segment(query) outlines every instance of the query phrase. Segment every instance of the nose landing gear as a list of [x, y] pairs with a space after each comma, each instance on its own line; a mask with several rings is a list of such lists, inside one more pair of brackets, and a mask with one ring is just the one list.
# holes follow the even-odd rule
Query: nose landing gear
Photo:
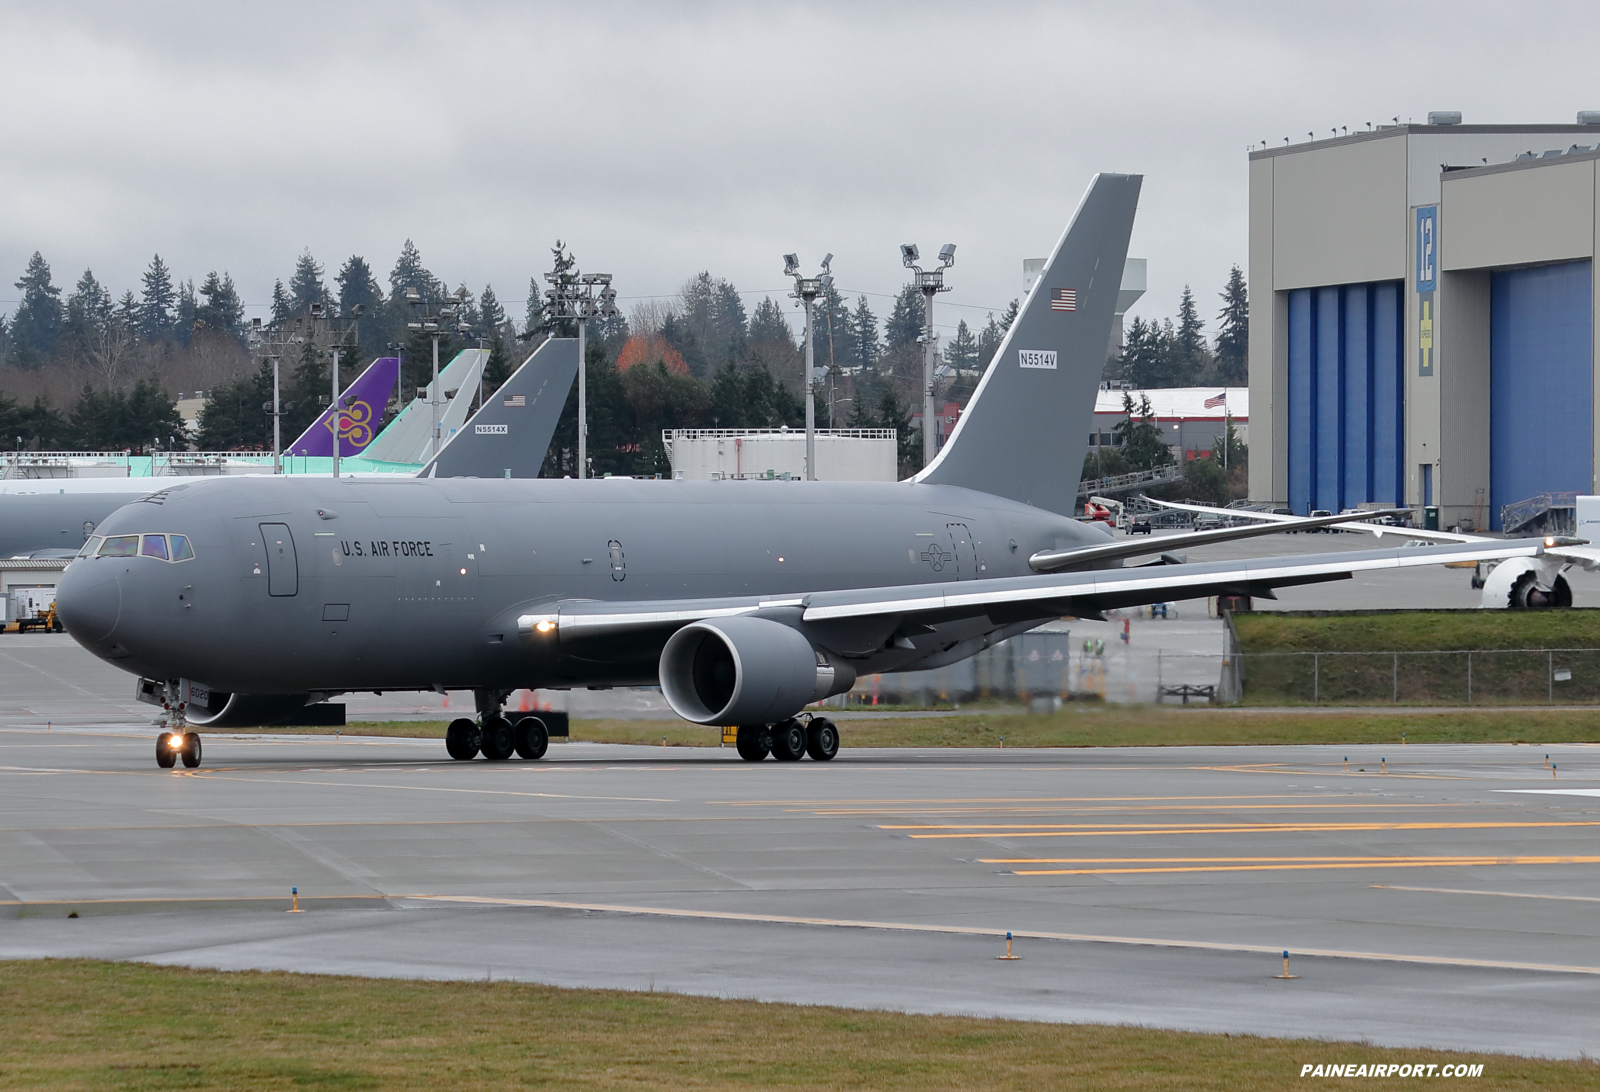
[[202, 758], [202, 745], [200, 736], [187, 728], [185, 712], [187, 703], [179, 699], [176, 685], [168, 681], [165, 685], [164, 716], [156, 722], [163, 728], [156, 740], [156, 760], [159, 768], [172, 769], [180, 757], [186, 769], [199, 768]]

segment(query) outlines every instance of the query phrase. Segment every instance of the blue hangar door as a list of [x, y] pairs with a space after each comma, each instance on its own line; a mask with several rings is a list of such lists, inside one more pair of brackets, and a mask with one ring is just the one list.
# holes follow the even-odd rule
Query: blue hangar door
[[1295, 290], [1288, 293], [1289, 506], [1300, 516], [1318, 508], [1335, 512], [1367, 502], [1398, 504], [1403, 500], [1403, 401], [1401, 281], [1384, 281]]
[[1593, 486], [1592, 262], [1582, 261], [1492, 273], [1491, 286], [1490, 529], [1501, 531], [1501, 507], [1547, 492], [1590, 492]]

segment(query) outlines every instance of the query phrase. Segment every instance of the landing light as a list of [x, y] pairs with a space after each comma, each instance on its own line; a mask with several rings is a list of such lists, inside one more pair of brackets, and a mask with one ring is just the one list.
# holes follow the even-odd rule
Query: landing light
[[182, 734], [174, 733], [169, 736], [169, 746], [175, 749], [181, 747], [182, 743]]
[[467, 575], [467, 569], [463, 566], [459, 571], [461, 575]]
[[552, 631], [556, 628], [556, 624], [553, 620], [542, 620], [535, 624], [535, 630], [540, 633], [548, 633]]

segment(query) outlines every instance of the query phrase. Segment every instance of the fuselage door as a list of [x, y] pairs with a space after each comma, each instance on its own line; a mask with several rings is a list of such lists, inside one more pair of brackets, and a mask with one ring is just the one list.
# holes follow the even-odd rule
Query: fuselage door
[[955, 557], [956, 580], [974, 579], [978, 570], [974, 540], [967, 523], [946, 523], [951, 542], [951, 547]]
[[294, 542], [288, 525], [281, 523], [263, 523], [259, 525], [267, 555], [269, 596], [288, 597], [296, 595], [298, 590], [298, 566]]

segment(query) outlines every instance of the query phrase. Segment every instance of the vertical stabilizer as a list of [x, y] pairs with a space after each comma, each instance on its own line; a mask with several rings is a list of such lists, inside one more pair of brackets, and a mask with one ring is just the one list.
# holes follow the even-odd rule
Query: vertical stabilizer
[[285, 451], [287, 455], [332, 457], [333, 453], [333, 422], [338, 419], [340, 454], [344, 458], [362, 455], [373, 440], [377, 424], [381, 421], [399, 374], [399, 358], [382, 357], [377, 359], [340, 395], [340, 407], [329, 407]]
[[559, 338], [545, 341], [442, 448], [437, 456], [418, 473], [423, 477], [537, 477], [577, 373], [577, 339]]
[[[409, 401], [395, 418], [376, 438], [364, 455], [373, 460], [400, 463], [423, 463], [431, 453], [434, 390], [431, 381], [419, 396]], [[449, 436], [449, 424], [457, 402], [461, 402], [460, 415], [452, 418], [458, 428], [477, 389], [477, 378], [486, 362], [489, 352], [476, 348], [463, 349], [441, 369], [438, 379], [442, 437]]]
[[1045, 265], [944, 448], [913, 481], [959, 486], [1002, 496], [1063, 514], [1072, 513], [1139, 193], [1142, 175], [1098, 174], [1091, 183], [1075, 215]]

